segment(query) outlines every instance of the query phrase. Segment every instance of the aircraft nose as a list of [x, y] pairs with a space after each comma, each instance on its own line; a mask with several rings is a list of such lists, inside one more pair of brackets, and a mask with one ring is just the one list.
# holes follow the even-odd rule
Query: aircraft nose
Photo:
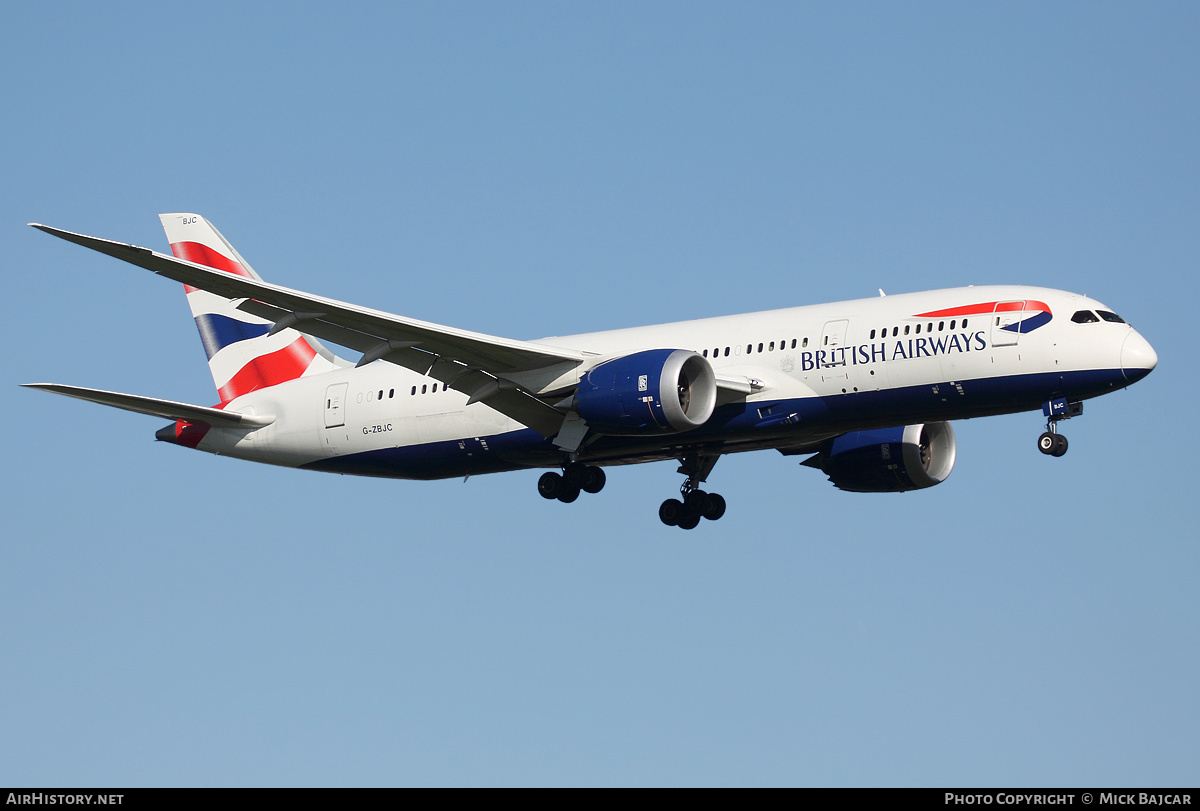
[[1158, 356], [1150, 344], [1137, 331], [1131, 331], [1124, 341], [1121, 352], [1121, 361], [1123, 374], [1130, 383], [1135, 382], [1146, 376], [1157, 364]]

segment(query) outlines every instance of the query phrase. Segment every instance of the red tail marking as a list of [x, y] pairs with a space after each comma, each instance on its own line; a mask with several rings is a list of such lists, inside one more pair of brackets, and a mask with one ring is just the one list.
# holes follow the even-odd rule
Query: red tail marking
[[301, 336], [283, 349], [256, 358], [248, 363], [225, 384], [218, 389], [222, 405], [226, 404], [236, 398], [252, 391], [276, 385], [300, 377], [311, 363], [317, 353]]
[[176, 444], [190, 448], [195, 449], [210, 429], [209, 425], [202, 423], [192, 423], [182, 420], [177, 420], [175, 427]]
[[[245, 277], [251, 276], [240, 263], [203, 244], [195, 242], [179, 242], [171, 244], [172, 253], [177, 258]], [[185, 284], [185, 291], [189, 293], [198, 289]]]

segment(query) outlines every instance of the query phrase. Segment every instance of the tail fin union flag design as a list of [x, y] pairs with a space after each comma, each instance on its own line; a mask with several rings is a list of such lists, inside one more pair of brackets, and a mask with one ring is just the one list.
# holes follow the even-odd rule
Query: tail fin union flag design
[[[238, 310], [232, 301], [185, 284], [185, 290], [206, 354], [222, 408], [233, 400], [250, 392], [334, 368], [332, 363], [320, 356], [310, 341], [297, 331], [285, 328], [273, 336], [268, 334], [272, 324]], [[162, 219], [170, 237], [171, 250], [175, 257], [233, 274], [258, 280], [258, 276], [212, 226], [202, 218], [186, 218], [181, 215], [163, 215]]]

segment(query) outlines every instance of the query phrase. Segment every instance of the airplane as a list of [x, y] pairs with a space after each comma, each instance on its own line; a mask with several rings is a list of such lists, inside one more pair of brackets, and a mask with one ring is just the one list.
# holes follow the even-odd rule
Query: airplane
[[[702, 489], [720, 455], [771, 448], [822, 471], [838, 489], [855, 492], [902, 492], [932, 487], [949, 477], [957, 454], [951, 421], [1041, 409], [1047, 423], [1036, 444], [1041, 453], [1060, 458], [1069, 447], [1058, 423], [1081, 414], [1083, 401], [1133, 384], [1155, 368], [1158, 356], [1145, 338], [1101, 302], [1069, 292], [1029, 286], [973, 286], [858, 300], [528, 341], [507, 339], [393, 315], [264, 282], [213, 225], [195, 213], [159, 215], [173, 255], [33, 223], [34, 228], [183, 283], [220, 399], [214, 407], [61, 384], [23, 385], [173, 421], [156, 433], [157, 440], [201, 451], [282, 466], [368, 476], [428, 480], [527, 469], [547, 469], [536, 485], [543, 498], [568, 503], [604, 488], [607, 468], [675, 458], [685, 479], [678, 497], [661, 502], [659, 519], [684, 530], [725, 515], [725, 498]], [[327, 341], [360, 355], [346, 360], [325, 347]]]

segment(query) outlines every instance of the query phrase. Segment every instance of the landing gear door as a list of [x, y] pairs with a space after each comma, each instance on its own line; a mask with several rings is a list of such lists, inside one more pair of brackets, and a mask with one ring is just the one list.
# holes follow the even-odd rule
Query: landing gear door
[[1019, 326], [1026, 304], [1024, 300], [1012, 301], [997, 302], [992, 315], [991, 328], [991, 346], [996, 347], [1017, 345], [1019, 337]]
[[328, 386], [325, 399], [324, 424], [327, 429], [345, 426], [345, 401], [349, 383], [341, 383]]

